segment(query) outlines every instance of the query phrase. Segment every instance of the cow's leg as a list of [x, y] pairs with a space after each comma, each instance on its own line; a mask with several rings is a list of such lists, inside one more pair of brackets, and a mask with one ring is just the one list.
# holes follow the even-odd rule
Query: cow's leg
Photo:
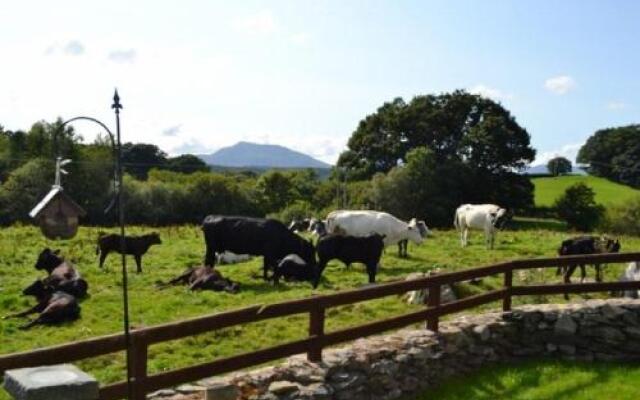
[[367, 271], [369, 278], [369, 283], [375, 283], [376, 274], [378, 265], [374, 262], [371, 262], [366, 264]]
[[43, 311], [46, 306], [46, 304], [40, 303], [24, 311], [12, 314], [7, 315], [1, 318], [4, 319], [22, 317], [35, 313], [39, 313], [39, 312]]
[[141, 261], [141, 257], [143, 257], [139, 254], [135, 254], [134, 257], [136, 263], [137, 269], [137, 273], [142, 273]]
[[601, 266], [600, 264], [596, 264], [594, 265], [595, 269], [596, 277], [595, 275], [596, 282], [602, 282], [602, 271]]
[[[570, 278], [571, 276], [574, 272], [577, 267], [577, 265], [569, 265], [565, 271], [564, 278], [564, 282], [565, 284], [569, 284], [571, 283]], [[565, 293], [564, 296], [565, 299], [569, 299], [569, 297], [568, 293]]]
[[204, 264], [205, 266], [214, 267], [215, 265], [216, 257], [216, 253], [212, 244], [213, 240], [214, 239], [205, 237], [206, 245], [206, 251], [205, 255]]
[[108, 250], [105, 250], [100, 252], [99, 263], [99, 268], [101, 268], [102, 270], [104, 262], [109, 252]]
[[585, 264], [580, 264], [581, 276], [581, 278], [580, 283], [584, 283], [584, 282], [586, 278], [586, 269]]
[[316, 275], [313, 282], [313, 289], [317, 288], [320, 279], [323, 271], [325, 268], [329, 260], [325, 260], [321, 258], [316, 268]]
[[277, 265], [276, 261], [274, 257], [265, 255], [263, 258], [263, 279], [265, 280], [269, 280], [268, 273], [268, 269], [271, 268], [275, 271], [277, 269]]

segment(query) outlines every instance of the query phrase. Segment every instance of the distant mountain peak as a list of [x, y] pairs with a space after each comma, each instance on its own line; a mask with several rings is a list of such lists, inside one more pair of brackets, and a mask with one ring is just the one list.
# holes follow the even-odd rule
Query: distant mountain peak
[[272, 144], [259, 144], [245, 141], [241, 141], [231, 146], [222, 148], [211, 154], [198, 156], [209, 165], [216, 165], [228, 167], [250, 167], [285, 168], [329, 168], [330, 165], [305, 154], [280, 145]]

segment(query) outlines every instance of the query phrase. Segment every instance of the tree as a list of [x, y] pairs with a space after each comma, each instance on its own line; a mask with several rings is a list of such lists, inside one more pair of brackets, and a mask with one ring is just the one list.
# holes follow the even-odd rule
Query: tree
[[562, 219], [566, 221], [570, 228], [574, 228], [581, 231], [591, 231], [598, 225], [604, 213], [604, 207], [595, 202], [595, 193], [590, 187], [581, 182], [568, 187], [562, 197], [558, 198], [554, 205], [558, 215]]
[[572, 171], [572, 164], [567, 158], [563, 157], [556, 157], [552, 159], [547, 163], [547, 169], [551, 175], [556, 176], [569, 173]]
[[263, 206], [265, 213], [277, 212], [289, 204], [294, 198], [294, 186], [290, 175], [280, 171], [275, 170], [271, 170], [261, 175], [256, 184], [256, 190]]
[[588, 164], [588, 172], [594, 175], [602, 177], [618, 182], [640, 188], [640, 125], [629, 125], [620, 127], [603, 129], [595, 132], [580, 149], [577, 159], [578, 162]]
[[176, 172], [187, 173], [191, 173], [201, 171], [209, 171], [209, 168], [207, 164], [197, 156], [190, 154], [186, 154], [170, 158], [167, 160], [166, 167], [169, 170]]
[[159, 149], [157, 145], [142, 143], [125, 143], [122, 147], [122, 160], [125, 171], [138, 179], [146, 180], [148, 175], [148, 171], [153, 168], [162, 168], [166, 166], [167, 162], [167, 157], [166, 153]]

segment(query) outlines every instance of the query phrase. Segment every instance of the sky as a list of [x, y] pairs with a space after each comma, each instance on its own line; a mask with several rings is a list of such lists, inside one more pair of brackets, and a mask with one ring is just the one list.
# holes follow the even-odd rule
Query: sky
[[[284, 145], [333, 164], [360, 120], [391, 99], [463, 89], [499, 100], [531, 135], [533, 147], [538, 150], [537, 165], [558, 154], [573, 159], [581, 145], [597, 129], [640, 122], [640, 41], [640, 1], [541, 0], [350, 1], [148, 1], [2, 0], [0, 31], [0, 124], [9, 130], [28, 129], [35, 121], [88, 115], [115, 126], [110, 108], [113, 91], [117, 86], [124, 108], [121, 113], [122, 141], [154, 143], [171, 155], [186, 153], [208, 153], [241, 140]], [[80, 122], [73, 125], [89, 141], [100, 132], [93, 126]]]

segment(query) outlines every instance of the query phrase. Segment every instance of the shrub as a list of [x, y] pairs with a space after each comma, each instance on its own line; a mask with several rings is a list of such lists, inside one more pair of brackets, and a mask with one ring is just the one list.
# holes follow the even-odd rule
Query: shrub
[[297, 200], [283, 209], [277, 213], [270, 214], [269, 217], [272, 218], [277, 219], [286, 224], [290, 223], [294, 219], [299, 219], [308, 218], [314, 216], [315, 212], [311, 204], [305, 201]]
[[619, 234], [637, 235], [640, 236], [640, 195], [627, 202], [623, 205], [619, 205], [608, 208], [605, 214], [602, 226], [604, 230]]
[[577, 183], [567, 188], [564, 194], [556, 201], [554, 205], [560, 218], [566, 221], [569, 227], [583, 231], [591, 231], [598, 225], [604, 213], [604, 208], [595, 202], [595, 194], [593, 190], [583, 183]]

